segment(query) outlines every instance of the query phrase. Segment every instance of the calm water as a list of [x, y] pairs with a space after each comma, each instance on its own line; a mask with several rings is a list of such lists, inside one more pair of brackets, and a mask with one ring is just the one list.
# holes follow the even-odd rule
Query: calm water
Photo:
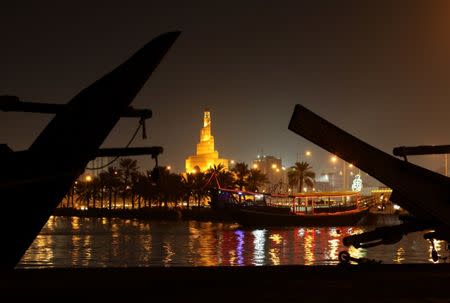
[[[337, 264], [338, 253], [345, 249], [341, 243], [342, 238], [348, 235], [363, 232], [366, 228], [355, 227], [339, 228], [305, 228], [241, 229], [238, 224], [215, 223], [191, 221], [165, 222], [156, 221], [146, 222], [135, 220], [51, 217], [22, 260], [18, 267], [83, 267], [169, 266], [264, 265], [297, 264], [313, 265], [318, 264]], [[381, 260], [385, 263], [415, 263], [432, 262], [430, 256], [431, 248], [430, 243], [424, 240], [421, 233], [415, 233], [404, 237], [402, 241], [394, 245], [374, 247], [369, 250], [361, 249], [349, 249], [353, 257], [365, 257]], [[446, 255], [443, 242], [436, 241], [435, 245], [441, 255]]]

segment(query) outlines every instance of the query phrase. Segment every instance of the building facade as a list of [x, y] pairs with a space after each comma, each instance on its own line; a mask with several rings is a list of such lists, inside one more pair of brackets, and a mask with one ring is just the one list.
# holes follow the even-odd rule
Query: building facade
[[284, 188], [287, 182], [287, 176], [285, 168], [282, 165], [282, 159], [272, 156], [268, 155], [266, 156], [258, 157], [257, 159], [253, 160], [251, 168], [260, 170], [264, 174], [265, 174], [269, 182], [262, 187], [264, 191], [269, 192], [277, 192], [284, 191]]
[[211, 114], [209, 110], [205, 108], [203, 119], [203, 126], [200, 131], [200, 141], [197, 145], [196, 154], [188, 157], [185, 162], [186, 173], [195, 173], [198, 169], [201, 171], [205, 171], [214, 165], [222, 164], [227, 171], [229, 167], [229, 160], [219, 158], [219, 153], [215, 150], [214, 145], [215, 145], [214, 138], [211, 133]]

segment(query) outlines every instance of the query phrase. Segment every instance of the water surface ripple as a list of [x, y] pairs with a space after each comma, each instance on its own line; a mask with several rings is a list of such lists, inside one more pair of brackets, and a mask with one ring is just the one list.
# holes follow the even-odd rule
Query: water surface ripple
[[[299, 227], [252, 229], [242, 228], [237, 224], [190, 221], [147, 221], [97, 218], [51, 217], [22, 259], [18, 267], [23, 268], [48, 267], [124, 267], [147, 266], [195, 266], [288, 265], [292, 264], [309, 265], [333, 265], [338, 263], [338, 253], [346, 248], [342, 245], [342, 237], [372, 229], [368, 227]], [[384, 263], [431, 263], [431, 244], [424, 240], [421, 233], [414, 233], [404, 237], [398, 244], [374, 247], [368, 250], [350, 248], [349, 251], [353, 257], [365, 257], [380, 260]], [[444, 242], [435, 241], [436, 248], [440, 254], [446, 255]]]

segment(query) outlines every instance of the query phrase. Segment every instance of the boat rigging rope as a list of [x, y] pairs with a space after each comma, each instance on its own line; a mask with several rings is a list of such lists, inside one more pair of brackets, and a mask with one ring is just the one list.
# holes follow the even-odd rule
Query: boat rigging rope
[[[143, 127], [143, 136], [144, 140], [146, 138], [145, 125], [145, 120], [143, 119], [142, 118], [139, 122], [138, 126], [131, 138], [124, 148], [128, 148], [132, 142], [133, 142], [141, 127]], [[111, 165], [119, 159], [122, 155], [119, 154], [112, 160], [106, 164], [102, 166], [98, 167], [86, 167], [86, 170], [97, 170], [105, 168]]]
[[203, 191], [210, 183], [213, 178], [215, 178], [216, 183], [219, 190], [222, 189], [219, 182], [217, 177], [216, 172], [213, 172], [208, 180], [204, 185], [202, 188]]

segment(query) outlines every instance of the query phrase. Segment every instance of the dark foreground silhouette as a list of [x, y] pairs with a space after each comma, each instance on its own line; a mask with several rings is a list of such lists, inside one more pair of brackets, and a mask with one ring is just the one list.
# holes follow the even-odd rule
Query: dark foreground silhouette
[[[2, 232], [2, 243], [0, 251], [0, 268], [13, 268], [20, 259], [76, 179], [84, 170], [88, 162], [96, 156], [101, 145], [120, 118], [128, 111], [128, 107], [180, 33], [173, 32], [164, 34], [151, 41], [124, 63], [102, 78], [83, 90], [70, 101], [53, 119], [26, 151], [14, 152], [3, 146], [1, 159], [0, 194], [2, 201], [0, 228]], [[20, 212], [20, 221], [16, 218]]]
[[413, 216], [403, 217], [403, 223], [398, 225], [344, 238], [344, 246], [367, 247], [398, 242], [406, 233], [425, 230], [433, 230], [426, 234], [425, 238], [431, 240], [435, 239], [450, 242], [450, 178], [400, 159], [394, 157], [372, 146], [353, 136], [312, 112], [301, 105], [296, 105], [289, 125], [289, 129], [368, 173], [393, 190], [390, 200], [406, 209]]
[[298, 302], [447, 302], [450, 297], [448, 291], [448, 281], [450, 281], [450, 264], [428, 265], [395, 265], [369, 265], [355, 266], [288, 266], [242, 267], [193, 267], [157, 268], [63, 269], [17, 270], [0, 274], [0, 298], [27, 298], [36, 300], [51, 298], [59, 301], [68, 298], [82, 301], [115, 302], [131, 302], [135, 300], [139, 302]]

